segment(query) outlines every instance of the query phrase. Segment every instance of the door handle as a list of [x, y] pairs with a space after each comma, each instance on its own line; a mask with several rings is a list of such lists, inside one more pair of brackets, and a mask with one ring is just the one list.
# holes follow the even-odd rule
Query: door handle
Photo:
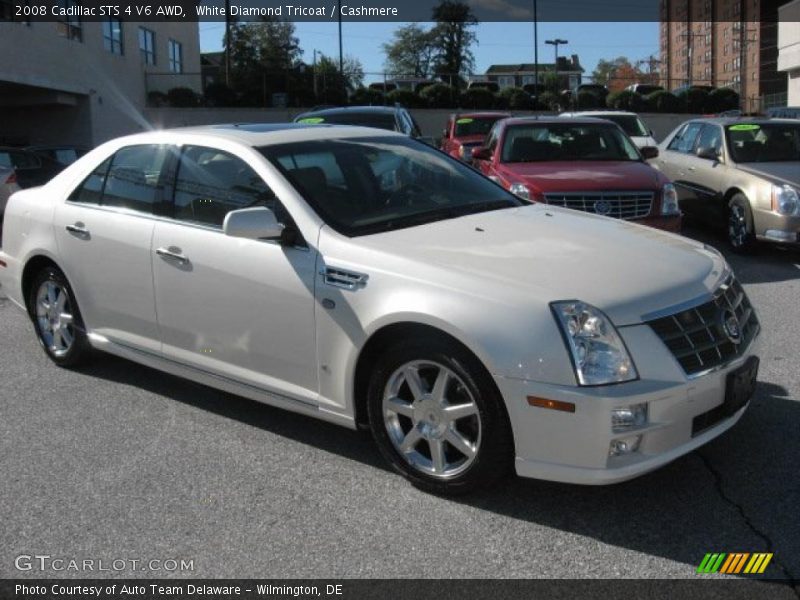
[[73, 225], [68, 225], [65, 227], [67, 231], [81, 237], [89, 237], [90, 233], [89, 231], [82, 222], [77, 222]]
[[157, 255], [167, 258], [173, 259], [181, 263], [181, 264], [185, 264], [189, 262], [189, 259], [181, 253], [179, 248], [171, 247], [169, 248], [161, 247], [155, 250]]

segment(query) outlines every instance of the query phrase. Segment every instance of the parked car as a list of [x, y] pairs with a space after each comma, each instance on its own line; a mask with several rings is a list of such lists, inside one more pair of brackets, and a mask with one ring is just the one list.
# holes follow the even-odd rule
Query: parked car
[[648, 95], [655, 92], [664, 90], [663, 86], [652, 84], [635, 83], [626, 87], [625, 89], [644, 96]]
[[784, 107], [772, 107], [767, 109], [767, 115], [772, 118], [783, 118], [800, 119], [800, 107], [792, 107], [786, 106]]
[[493, 93], [497, 93], [500, 89], [499, 84], [493, 81], [481, 81], [477, 80], [475, 81], [470, 81], [467, 85], [467, 89], [485, 89]]
[[0, 166], [0, 222], [2, 222], [5, 209], [8, 198], [14, 193], [20, 189], [17, 183], [17, 179], [14, 169], [7, 167]]
[[29, 146], [25, 149], [36, 154], [57, 162], [65, 166], [71, 164], [80, 157], [84, 155], [89, 150], [83, 146], [65, 145], [36, 145], [34, 146]]
[[16, 174], [17, 184], [22, 188], [32, 187], [43, 185], [64, 168], [62, 164], [48, 158], [20, 148], [12, 147], [0, 147], [0, 167], [13, 168]]
[[611, 121], [619, 125], [636, 145], [639, 149], [649, 146], [656, 147], [657, 143], [653, 136], [652, 130], [647, 127], [636, 113], [619, 111], [606, 111], [598, 110], [596, 111], [566, 112], [559, 114], [559, 117], [567, 118], [576, 117], [586, 117], [597, 118]]
[[606, 101], [609, 91], [605, 85], [599, 84], [581, 84], [570, 90], [564, 90], [562, 93], [562, 99], [567, 106], [571, 106], [573, 108], [578, 108], [578, 95], [583, 92], [590, 93], [597, 97], [601, 106], [605, 106]]
[[676, 184], [681, 207], [687, 214], [727, 228], [728, 239], [733, 249], [743, 251], [750, 250], [757, 239], [788, 244], [800, 242], [800, 125], [797, 120], [724, 118], [690, 120], [673, 131], [661, 144], [658, 159], [652, 163]]
[[[485, 147], [473, 151], [472, 156], [477, 169], [523, 199], [637, 222], [673, 232], [680, 232], [681, 220], [675, 190], [668, 178], [648, 165], [631, 140], [616, 124], [598, 119], [549, 117], [545, 118], [515, 118], [499, 121], [489, 134]], [[650, 157], [658, 152], [654, 147], [642, 150]]]
[[450, 115], [447, 125], [444, 130], [441, 142], [441, 150], [453, 156], [466, 162], [471, 162], [471, 154], [473, 149], [481, 146], [492, 127], [498, 120], [510, 117], [510, 113], [502, 112], [471, 112], [467, 113], [458, 113]]
[[351, 106], [349, 107], [333, 107], [300, 114], [294, 119], [294, 123], [313, 124], [326, 124], [363, 126], [399, 132], [414, 138], [422, 138], [422, 132], [418, 124], [407, 109], [397, 106]]
[[[756, 382], [758, 318], [723, 256], [703, 244], [630, 224], [522, 201], [461, 162], [407, 136], [363, 128], [240, 124], [148, 132], [108, 142], [76, 162], [44, 187], [15, 193], [8, 204], [0, 262], [0, 283], [9, 300], [29, 314], [40, 345], [57, 366], [75, 366], [95, 348], [255, 400], [350, 427], [369, 426], [382, 453], [396, 470], [424, 489], [453, 494], [488, 485], [513, 467], [523, 476], [586, 484], [605, 484], [637, 477], [701, 446], [734, 425], [746, 409]], [[373, 164], [397, 163], [395, 177], [377, 178]]]
[[688, 84], [684, 84], [672, 90], [673, 94], [677, 95], [689, 90], [700, 90], [711, 93], [710, 92], [716, 89], [714, 86], [708, 85]]

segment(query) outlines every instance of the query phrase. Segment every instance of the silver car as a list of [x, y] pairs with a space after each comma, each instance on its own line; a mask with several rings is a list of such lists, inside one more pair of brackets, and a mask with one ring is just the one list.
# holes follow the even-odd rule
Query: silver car
[[734, 250], [745, 251], [751, 248], [756, 240], [795, 244], [800, 242], [800, 121], [785, 119], [762, 119], [716, 118], [691, 120], [683, 124], [670, 134], [659, 147], [659, 157], [650, 162], [673, 181], [678, 191], [681, 208], [688, 217], [694, 216], [710, 223], [726, 226], [729, 241]]
[[68, 368], [89, 357], [97, 349], [265, 403], [350, 427], [369, 426], [382, 453], [395, 469], [422, 488], [452, 494], [490, 483], [512, 468], [522, 476], [585, 484], [603, 484], [629, 479], [659, 467], [713, 439], [736, 423], [747, 407], [756, 382], [759, 320], [723, 256], [705, 245], [637, 224], [521, 200], [463, 163], [404, 135], [360, 127], [241, 124], [145, 133], [108, 142], [72, 165], [45, 186], [16, 193], [9, 202], [0, 257], [0, 282], [8, 299], [28, 314], [40, 344], [54, 363]]

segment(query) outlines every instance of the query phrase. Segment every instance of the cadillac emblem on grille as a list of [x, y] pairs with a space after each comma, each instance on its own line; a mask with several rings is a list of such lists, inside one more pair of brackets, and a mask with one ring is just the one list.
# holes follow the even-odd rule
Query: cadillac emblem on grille
[[720, 321], [722, 329], [724, 333], [732, 343], [737, 344], [741, 343], [741, 330], [738, 319], [734, 311], [726, 308], [720, 312]]
[[607, 215], [611, 212], [612, 206], [608, 201], [604, 200], [599, 200], [595, 202], [594, 207], [595, 213], [599, 215]]

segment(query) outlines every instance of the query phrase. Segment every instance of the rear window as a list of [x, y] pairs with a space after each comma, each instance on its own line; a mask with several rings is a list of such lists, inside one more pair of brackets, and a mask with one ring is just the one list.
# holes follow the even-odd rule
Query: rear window
[[342, 113], [335, 113], [313, 116], [309, 116], [298, 119], [298, 123], [320, 124], [324, 123], [370, 127], [392, 131], [396, 131], [397, 126], [394, 114], [368, 113], [344, 112]]
[[478, 135], [487, 135], [491, 128], [501, 117], [485, 117], [479, 118], [464, 117], [456, 119], [455, 132], [456, 137], [462, 137]]
[[627, 135], [637, 137], [642, 137], [650, 135], [641, 120], [635, 115], [603, 114], [605, 115], [598, 115], [599, 118], [611, 121], [619, 125]]

